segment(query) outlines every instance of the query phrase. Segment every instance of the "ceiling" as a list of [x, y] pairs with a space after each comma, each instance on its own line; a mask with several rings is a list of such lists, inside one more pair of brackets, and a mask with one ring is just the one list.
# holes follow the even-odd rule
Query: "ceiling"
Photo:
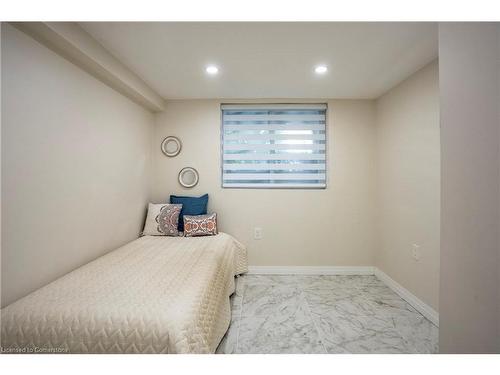
[[[436, 23], [257, 23], [231, 23], [109, 22], [92, 22], [79, 24], [106, 48], [166, 99], [189, 99], [212, 98], [238, 99], [253, 98], [376, 98], [436, 58], [438, 54], [437, 27]], [[219, 66], [219, 74], [210, 77], [204, 70], [209, 63]], [[316, 75], [313, 68], [320, 63], [329, 66], [326, 75]]]

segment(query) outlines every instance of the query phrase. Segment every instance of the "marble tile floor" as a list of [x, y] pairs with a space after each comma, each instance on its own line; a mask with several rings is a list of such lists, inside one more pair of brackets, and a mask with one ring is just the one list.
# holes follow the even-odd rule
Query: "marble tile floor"
[[374, 276], [317, 276], [295, 275], [244, 275], [236, 279], [236, 292], [231, 296], [232, 314], [231, 325], [216, 351], [222, 354], [269, 353], [438, 353], [438, 328]]

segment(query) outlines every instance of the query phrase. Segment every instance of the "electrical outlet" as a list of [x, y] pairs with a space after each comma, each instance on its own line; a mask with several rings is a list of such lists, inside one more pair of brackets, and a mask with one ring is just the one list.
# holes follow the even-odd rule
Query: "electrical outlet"
[[415, 261], [419, 261], [421, 256], [420, 250], [420, 246], [416, 244], [413, 244], [412, 247], [412, 256]]
[[262, 228], [259, 227], [255, 227], [254, 230], [254, 239], [257, 240], [261, 240], [263, 237], [263, 232]]

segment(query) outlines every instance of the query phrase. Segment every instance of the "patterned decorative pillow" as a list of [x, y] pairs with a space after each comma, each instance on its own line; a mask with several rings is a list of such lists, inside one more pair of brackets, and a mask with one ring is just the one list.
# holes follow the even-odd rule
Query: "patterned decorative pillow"
[[153, 235], [177, 236], [179, 235], [178, 226], [179, 216], [182, 208], [182, 204], [154, 204], [150, 203], [148, 207], [148, 212], [145, 226], [143, 231], [143, 235]]
[[217, 235], [217, 216], [215, 212], [211, 214], [191, 216], [189, 215], [184, 215], [184, 236], [187, 237], [196, 236]]

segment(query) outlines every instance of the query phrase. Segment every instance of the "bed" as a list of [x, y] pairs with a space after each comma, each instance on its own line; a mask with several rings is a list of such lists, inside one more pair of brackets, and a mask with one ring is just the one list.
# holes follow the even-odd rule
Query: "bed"
[[1, 343], [3, 353], [214, 353], [230, 322], [231, 314], [229, 296], [234, 292], [234, 277], [247, 271], [246, 249], [236, 240], [225, 232], [214, 236], [185, 238], [160, 236], [144, 236], [83, 266], [6, 307], [1, 312]]

